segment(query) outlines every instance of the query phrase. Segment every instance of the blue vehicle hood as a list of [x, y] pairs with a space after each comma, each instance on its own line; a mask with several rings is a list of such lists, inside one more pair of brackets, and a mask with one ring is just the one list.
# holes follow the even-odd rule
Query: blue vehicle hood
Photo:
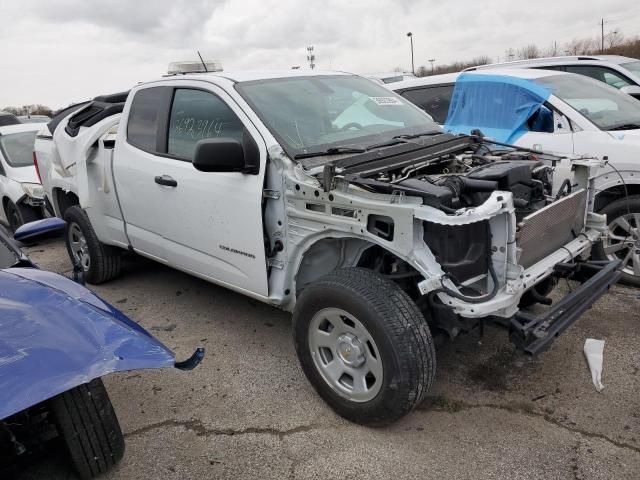
[[534, 112], [538, 110], [551, 95], [549, 90], [527, 79], [499, 75], [464, 73], [457, 78], [444, 128], [448, 132], [468, 134], [474, 129], [480, 129], [484, 135], [500, 142], [512, 144], [528, 131], [527, 122]]
[[174, 355], [170, 350], [137, 324], [87, 289], [62, 276], [34, 268], [11, 268], [0, 271], [0, 420], [86, 382], [113, 372], [139, 369], [172, 367], [175, 363]]

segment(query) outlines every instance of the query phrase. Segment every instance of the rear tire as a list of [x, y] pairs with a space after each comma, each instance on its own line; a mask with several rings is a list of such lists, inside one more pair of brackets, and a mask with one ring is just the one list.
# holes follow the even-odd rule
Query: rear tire
[[65, 230], [65, 242], [69, 256], [74, 265], [82, 265], [85, 281], [92, 284], [99, 284], [119, 276], [121, 269], [121, 252], [118, 248], [106, 245], [100, 242], [84, 210], [78, 204], [68, 208], [64, 214], [64, 218], [67, 223]]
[[43, 218], [42, 213], [39, 212], [34, 208], [27, 205], [17, 205], [10, 200], [6, 200], [5, 209], [5, 213], [10, 230], [12, 233], [24, 224], [34, 221], [39, 220]]
[[59, 433], [69, 453], [73, 464], [79, 476], [83, 480], [90, 479], [104, 473], [114, 466], [123, 456], [125, 448], [124, 438], [112, 405], [101, 379], [96, 379], [86, 384], [80, 385], [51, 399], [50, 406]]
[[620, 259], [627, 260], [620, 282], [630, 286], [640, 287], [640, 195], [635, 195], [617, 200], [605, 206], [597, 213], [606, 214], [610, 237], [595, 245], [592, 251], [592, 257], [597, 260], [611, 260]]
[[332, 272], [304, 290], [297, 302], [293, 320], [295, 346], [303, 371], [320, 396], [341, 416], [356, 423], [370, 425], [382, 425], [395, 421], [408, 413], [421, 402], [434, 381], [436, 366], [435, 351], [430, 331], [421, 312], [407, 294], [394, 283], [368, 270], [348, 268]]

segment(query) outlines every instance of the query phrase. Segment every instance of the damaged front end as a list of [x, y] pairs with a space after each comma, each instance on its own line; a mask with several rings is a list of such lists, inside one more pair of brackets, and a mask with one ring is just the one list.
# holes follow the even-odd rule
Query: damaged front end
[[[576, 265], [588, 259], [592, 245], [599, 240], [605, 229], [605, 217], [593, 213], [594, 191], [591, 178], [601, 163], [597, 160], [564, 158], [521, 149], [495, 147], [474, 136], [437, 135], [370, 152], [346, 156], [327, 162], [326, 158], [304, 159], [287, 177], [286, 192], [287, 228], [280, 231], [278, 237], [284, 250], [299, 261], [295, 274], [296, 289], [300, 290], [325, 269], [364, 265], [399, 282], [425, 312], [433, 328], [446, 332], [451, 337], [479, 326], [486, 319], [496, 320], [519, 332], [511, 336], [525, 352], [531, 343], [556, 330], [538, 326], [555, 322], [559, 316], [567, 328], [569, 315], [556, 311], [555, 316], [526, 321], [516, 316], [523, 294], [550, 278], [569, 274], [558, 270], [560, 265]], [[597, 287], [599, 294], [580, 298], [582, 303], [592, 304], [619, 277], [619, 267], [607, 265], [596, 271], [586, 266], [582, 273], [596, 273], [590, 287]], [[333, 249], [333, 255], [322, 254], [316, 244], [324, 240], [323, 249]], [[566, 168], [571, 172], [571, 178], [562, 178]], [[287, 275], [276, 272], [274, 279]]]

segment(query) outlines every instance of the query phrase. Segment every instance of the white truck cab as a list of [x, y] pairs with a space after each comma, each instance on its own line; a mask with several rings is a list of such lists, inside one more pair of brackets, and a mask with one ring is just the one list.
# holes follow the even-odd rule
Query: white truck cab
[[[132, 251], [294, 313], [294, 342], [304, 373], [322, 397], [342, 416], [363, 424], [389, 423], [406, 414], [423, 399], [434, 379], [436, 362], [431, 332], [454, 337], [492, 320], [508, 328], [515, 345], [532, 355], [541, 352], [620, 277], [620, 262], [588, 262], [590, 251], [605, 230], [604, 217], [594, 213], [592, 175], [602, 162], [585, 158], [564, 158], [509, 148], [494, 152], [479, 137], [447, 135], [416, 106], [371, 80], [345, 73], [291, 70], [282, 72], [224, 72], [171, 75], [135, 86], [130, 92], [101, 97], [56, 116], [36, 142], [36, 152], [45, 188], [57, 214], [67, 221], [66, 243], [71, 258], [92, 284], [107, 281], [119, 275], [122, 252]], [[545, 299], [558, 277], [575, 275], [579, 269], [589, 279], [542, 315], [525, 314], [519, 308]], [[562, 163], [571, 165], [572, 189], [569, 193], [556, 173]]]

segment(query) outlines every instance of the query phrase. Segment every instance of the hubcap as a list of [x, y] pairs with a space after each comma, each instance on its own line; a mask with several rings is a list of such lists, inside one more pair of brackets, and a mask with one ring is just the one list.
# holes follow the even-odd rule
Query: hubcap
[[343, 310], [335, 308], [327, 308], [316, 313], [310, 323], [308, 338], [310, 351], [315, 365], [325, 382], [338, 394], [354, 402], [365, 402], [374, 398], [379, 392], [382, 386], [383, 374], [382, 360], [376, 344], [365, 326], [354, 316]]
[[71, 223], [68, 232], [68, 240], [74, 263], [77, 265], [81, 265], [85, 272], [89, 270], [90, 264], [90, 258], [88, 246], [85, 238], [78, 224], [74, 223]]
[[640, 213], [629, 213], [614, 219], [609, 225], [609, 234], [604, 241], [604, 250], [610, 260], [622, 259], [624, 265], [623, 272], [632, 275], [640, 277]]

